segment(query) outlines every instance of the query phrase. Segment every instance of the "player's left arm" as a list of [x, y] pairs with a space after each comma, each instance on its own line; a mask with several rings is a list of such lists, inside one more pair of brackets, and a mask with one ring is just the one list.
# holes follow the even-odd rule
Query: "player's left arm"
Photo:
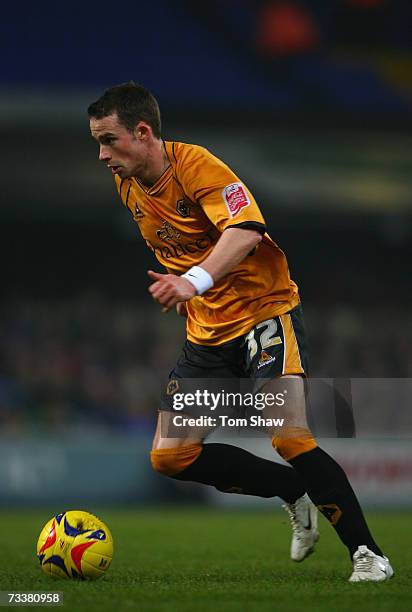
[[210, 254], [200, 265], [212, 277], [214, 284], [227, 274], [237, 265], [249, 255], [262, 240], [262, 235], [257, 230], [244, 228], [229, 227], [223, 233]]
[[[186, 301], [203, 292], [198, 290], [199, 284], [205, 283], [211, 286], [227, 274], [249, 254], [258, 244], [262, 240], [262, 236], [256, 229], [229, 227], [222, 234], [209, 256], [198, 266], [188, 271], [186, 275], [180, 276], [169, 274], [162, 274], [149, 270], [148, 274], [154, 282], [148, 289], [154, 300], [164, 307], [165, 312], [178, 303]], [[188, 279], [192, 276], [192, 282]]]

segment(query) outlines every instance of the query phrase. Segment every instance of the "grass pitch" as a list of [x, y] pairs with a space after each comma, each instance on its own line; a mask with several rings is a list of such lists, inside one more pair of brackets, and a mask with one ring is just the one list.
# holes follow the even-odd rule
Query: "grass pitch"
[[50, 511], [0, 512], [2, 526], [0, 574], [0, 591], [63, 591], [65, 604], [61, 609], [92, 612], [137, 610], [141, 612], [202, 612], [325, 611], [371, 612], [394, 611], [401, 612], [412, 609], [412, 585], [411, 514], [403, 513], [368, 514], [370, 526], [389, 557], [396, 572], [395, 578], [384, 584], [351, 584], [347, 582], [351, 566], [346, 552], [325, 520], [320, 516], [321, 539], [315, 554], [299, 565], [289, 560], [290, 530], [286, 514], [278, 512], [204, 509], [156, 509], [113, 511], [92, 508], [109, 526], [113, 534], [115, 545], [114, 561], [106, 576], [95, 582], [55, 581], [43, 574], [37, 564], [35, 546], [41, 527], [50, 517]]

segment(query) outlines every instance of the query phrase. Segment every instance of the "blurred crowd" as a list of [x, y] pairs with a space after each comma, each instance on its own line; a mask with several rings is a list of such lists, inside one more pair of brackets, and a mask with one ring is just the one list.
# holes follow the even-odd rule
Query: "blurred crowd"
[[[55, 88], [59, 91], [100, 88], [131, 79], [141, 82], [154, 91], [164, 107], [202, 115], [206, 109], [244, 116], [251, 109], [288, 114], [298, 110], [302, 113], [357, 112], [367, 119], [370, 113], [379, 113], [393, 121], [398, 118], [391, 113], [400, 113], [407, 118], [410, 111], [411, 72], [410, 68], [412, 40], [410, 33], [412, 6], [410, 0], [214, 0], [206, 2], [155, 0], [127, 4], [127, 20], [122, 12], [111, 14], [112, 39], [110, 44], [117, 52], [107, 53], [103, 65], [95, 51], [100, 44], [100, 33], [107, 25], [107, 16], [100, 3], [92, 1], [81, 5], [82, 20], [78, 18], [79, 11], [57, 11], [55, 2], [45, 0], [41, 3], [28, 3], [23, 14], [19, 4], [8, 3], [2, 15], [0, 31], [5, 56], [13, 59], [2, 67], [0, 83], [5, 92]], [[135, 23], [156, 23], [156, 37], [150, 28], [142, 28], [136, 39]], [[165, 57], [171, 66], [178, 66], [178, 70], [165, 70]], [[136, 62], [136, 57], [145, 57], [145, 61]], [[133, 53], [129, 41], [133, 39]]]
[[411, 41], [404, 23], [411, 15], [411, 4], [403, 0], [395, 2], [388, 0], [336, 0], [332, 2], [325, 2], [317, 0], [265, 0], [246, 2], [245, 3], [257, 8], [257, 30], [258, 44], [262, 50], [272, 55], [280, 55], [318, 51], [326, 46], [338, 48], [355, 48], [369, 51], [384, 48], [410, 49]]
[[2, 307], [0, 330], [1, 341], [0, 420], [19, 428], [28, 423], [32, 426], [42, 428], [48, 425], [63, 426], [68, 423], [81, 428], [95, 424], [128, 430], [149, 426], [159, 402], [159, 381], [164, 378], [177, 353], [180, 342], [175, 341], [177, 329], [145, 304], [111, 301], [98, 294], [90, 293], [68, 300], [9, 302]]
[[[173, 313], [163, 315], [152, 302], [112, 299], [96, 292], [83, 294], [71, 299], [57, 300], [12, 300], [4, 302], [1, 308], [0, 330], [0, 422], [3, 432], [51, 428], [63, 431], [67, 424], [82, 431], [95, 427], [102, 427], [129, 432], [152, 430], [159, 402], [160, 386], [175, 363], [184, 338], [184, 320]], [[329, 308], [308, 304], [305, 310], [313, 377], [412, 377], [412, 349], [410, 343], [412, 320], [407, 310], [378, 307], [366, 309], [344, 306]]]

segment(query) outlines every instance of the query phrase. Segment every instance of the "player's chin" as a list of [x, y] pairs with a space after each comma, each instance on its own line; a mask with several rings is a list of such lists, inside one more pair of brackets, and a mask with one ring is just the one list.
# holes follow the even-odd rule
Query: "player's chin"
[[131, 172], [126, 168], [123, 166], [113, 166], [112, 171], [113, 175], [117, 175], [118, 176], [122, 179], [130, 178], [132, 176], [132, 172]]

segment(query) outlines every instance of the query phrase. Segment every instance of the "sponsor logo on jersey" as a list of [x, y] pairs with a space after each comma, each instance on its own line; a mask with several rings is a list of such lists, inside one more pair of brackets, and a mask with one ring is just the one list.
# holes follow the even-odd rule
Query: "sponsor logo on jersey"
[[176, 240], [180, 238], [181, 234], [170, 222], [164, 220], [160, 229], [156, 230], [156, 233], [159, 239], [166, 241]]
[[243, 208], [249, 206], [251, 202], [244, 186], [240, 183], [232, 183], [224, 188], [222, 195], [228, 209], [229, 213], [232, 218], [239, 214]]
[[186, 218], [190, 216], [190, 202], [184, 199], [181, 199], [177, 201], [176, 206], [176, 210], [181, 217]]
[[[212, 234], [207, 233], [202, 236], [191, 241], [177, 244], [170, 242], [166, 246], [152, 244], [150, 240], [146, 239], [146, 244], [156, 257], [160, 257], [165, 259], [178, 258], [208, 250], [211, 246], [215, 244], [217, 240]], [[162, 230], [157, 230], [157, 235], [161, 238], [159, 234]], [[163, 240], [167, 240], [165, 237]]]
[[262, 350], [261, 353], [257, 367], [257, 369], [259, 369], [274, 362], [276, 359], [276, 357], [269, 354], [266, 351]]

